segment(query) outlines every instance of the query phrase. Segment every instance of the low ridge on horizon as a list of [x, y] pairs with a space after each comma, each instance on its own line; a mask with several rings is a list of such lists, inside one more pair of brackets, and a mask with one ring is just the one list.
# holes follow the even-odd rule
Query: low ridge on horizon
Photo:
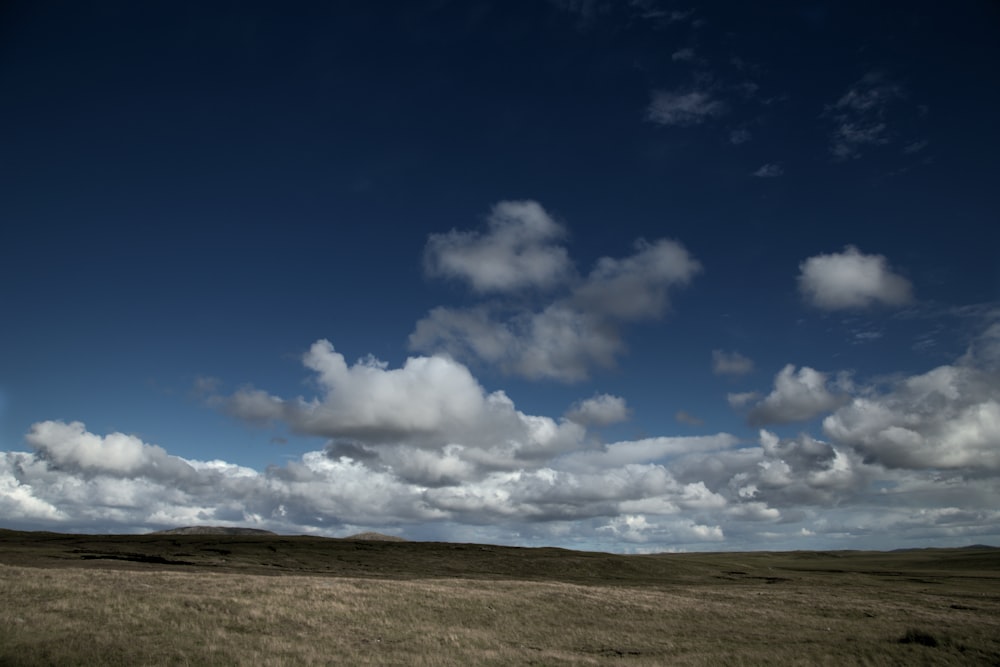
[[146, 534], [155, 535], [273, 535], [277, 537], [278, 533], [263, 529], [240, 527], [214, 526], [187, 526], [175, 528], [155, 531]]

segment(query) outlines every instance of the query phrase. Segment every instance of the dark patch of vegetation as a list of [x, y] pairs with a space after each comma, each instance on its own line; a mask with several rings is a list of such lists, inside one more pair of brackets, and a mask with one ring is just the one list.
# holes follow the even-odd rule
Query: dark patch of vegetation
[[115, 553], [111, 554], [89, 553], [83, 553], [78, 557], [82, 560], [117, 560], [144, 563], [170, 565], [194, 565], [195, 562], [175, 559], [169, 559], [161, 556], [144, 554], [128, 553]]
[[938, 640], [931, 634], [918, 629], [910, 628], [905, 633], [898, 641], [904, 644], [918, 644], [924, 646], [935, 648], [939, 646]]

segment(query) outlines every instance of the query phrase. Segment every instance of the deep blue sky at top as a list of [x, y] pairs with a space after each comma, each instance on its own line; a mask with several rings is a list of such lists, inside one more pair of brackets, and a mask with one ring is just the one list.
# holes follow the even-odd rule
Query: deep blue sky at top
[[[764, 390], [785, 362], [875, 375], [925, 370], [960, 355], [970, 335], [958, 322], [866, 314], [851, 318], [808, 311], [795, 291], [799, 261], [855, 243], [864, 252], [884, 254], [908, 276], [926, 310], [951, 308], [999, 299], [1000, 134], [995, 128], [1000, 101], [1000, 12], [996, 3], [705, 3], [657, 7], [664, 12], [695, 10], [698, 23], [653, 16], [653, 3], [437, 2], [372, 3], [168, 2], [9, 2], [0, 14], [0, 443], [16, 449], [31, 423], [45, 419], [85, 420], [92, 431], [134, 431], [182, 456], [223, 457], [258, 465], [285, 455], [262, 434], [236, 425], [189, 396], [196, 377], [218, 377], [230, 390], [246, 382], [285, 395], [311, 392], [297, 357], [317, 338], [328, 338], [350, 360], [372, 353], [396, 366], [404, 360], [412, 325], [436, 305], [472, 303], [469, 293], [456, 283], [424, 277], [421, 256], [429, 234], [479, 227], [493, 203], [534, 198], [570, 229], [569, 251], [583, 273], [600, 257], [628, 255], [636, 238], [672, 238], [684, 244], [706, 270], [674, 297], [668, 318], [628, 329], [628, 357], [582, 384], [532, 383], [471, 366], [488, 390], [504, 388], [527, 412], [557, 416], [573, 401], [604, 391], [626, 396], [636, 415], [627, 435], [700, 432], [672, 420], [681, 409], [705, 420], [704, 432], [750, 433], [725, 403], [726, 391]], [[848, 161], [833, 159], [825, 110], [871, 71], [884, 72], [905, 89], [890, 123], [891, 142]], [[726, 114], [689, 127], [663, 127], [646, 119], [651, 91], [691, 85], [708, 76], [727, 104]], [[737, 349], [756, 361], [755, 375], [730, 382], [709, 374], [710, 352]], [[875, 327], [886, 333], [867, 345], [852, 344], [852, 334]], [[781, 165], [777, 179], [752, 176], [764, 164]], [[698, 56], [696, 64], [672, 56], [686, 47]], [[742, 130], [753, 140], [735, 145], [730, 137]], [[932, 334], [936, 345], [913, 348]]]

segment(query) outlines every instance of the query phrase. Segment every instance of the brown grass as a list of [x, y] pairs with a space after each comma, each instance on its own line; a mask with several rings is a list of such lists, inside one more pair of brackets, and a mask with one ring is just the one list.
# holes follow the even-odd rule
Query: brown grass
[[[572, 573], [543, 580], [503, 576], [378, 578], [303, 574], [276, 576], [108, 561], [103, 566], [38, 568], [0, 565], [0, 665], [314, 665], [325, 664], [470, 665], [511, 664], [752, 665], [765, 664], [838, 665], [1000, 664], [1000, 574], [990, 553], [977, 560], [937, 557], [932, 568], [917, 556], [785, 554], [690, 555], [631, 557], [634, 570], [612, 582], [578, 583]], [[893, 562], [909, 565], [897, 570], [873, 569]], [[530, 558], [532, 550], [522, 550], [510, 558]], [[673, 564], [676, 575], [671, 582], [664, 564]], [[441, 554], [428, 546], [428, 558]], [[418, 545], [406, 553], [423, 553]]]

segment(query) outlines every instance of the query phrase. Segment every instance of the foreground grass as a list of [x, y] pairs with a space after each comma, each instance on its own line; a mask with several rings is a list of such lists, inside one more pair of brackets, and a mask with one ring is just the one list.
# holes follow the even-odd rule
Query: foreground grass
[[0, 531], [0, 665], [259, 665], [340, 664], [461, 665], [514, 664], [754, 665], [761, 664], [841, 665], [1000, 664], [1000, 550], [931, 550], [908, 553], [816, 552], [623, 556], [569, 551], [423, 543], [378, 544], [309, 538], [238, 537], [71, 536]]
[[955, 590], [945, 593], [917, 584], [872, 587], [864, 579], [822, 583], [807, 579], [773, 583], [720, 580], [702, 585], [649, 589], [519, 581], [453, 580], [390, 580], [95, 569], [40, 569], [0, 565], [0, 665], [230, 665], [353, 664], [462, 665], [487, 664], [597, 664], [625, 661], [631, 664], [997, 664], [1000, 660], [1000, 603], [996, 591]]

